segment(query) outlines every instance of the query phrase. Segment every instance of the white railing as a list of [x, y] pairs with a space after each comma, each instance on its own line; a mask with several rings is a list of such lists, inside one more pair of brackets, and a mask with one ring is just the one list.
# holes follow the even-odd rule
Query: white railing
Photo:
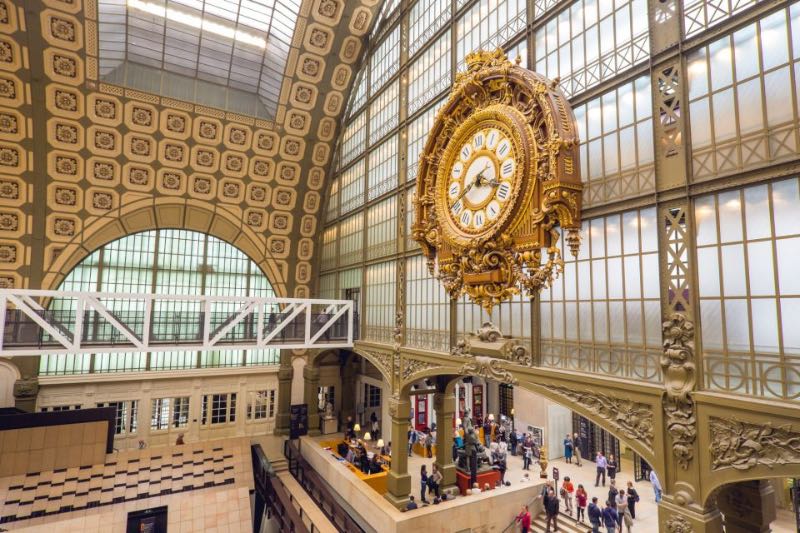
[[8, 357], [46, 354], [143, 352], [152, 351], [205, 351], [229, 348], [242, 349], [294, 349], [351, 347], [356, 334], [353, 302], [349, 300], [139, 294], [1, 289], [0, 297], [0, 356]]

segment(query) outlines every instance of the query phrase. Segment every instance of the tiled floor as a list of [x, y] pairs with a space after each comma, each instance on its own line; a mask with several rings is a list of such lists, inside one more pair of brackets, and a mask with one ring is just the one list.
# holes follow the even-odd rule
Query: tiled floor
[[245, 439], [229, 439], [217, 441], [137, 450], [130, 450], [108, 455], [104, 464], [40, 472], [0, 479], [0, 523], [6, 528], [21, 521], [29, 522], [42, 518], [49, 523], [53, 520], [71, 520], [74, 513], [120, 504], [121, 508], [129, 507], [130, 502], [165, 497], [196, 490], [229, 486], [249, 488], [252, 484], [249, 442]]

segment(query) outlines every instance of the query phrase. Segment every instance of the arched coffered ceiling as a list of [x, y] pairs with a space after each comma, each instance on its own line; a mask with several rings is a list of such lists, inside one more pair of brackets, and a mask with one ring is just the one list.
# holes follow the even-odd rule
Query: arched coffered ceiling
[[[309, 296], [318, 219], [338, 125], [371, 27], [380, 7], [380, 0], [193, 0], [0, 0], [0, 285], [35, 288], [52, 286], [75, 261], [71, 260], [112, 236], [154, 227], [202, 227], [207, 222], [192, 217], [226, 221], [225, 233], [232, 243], [246, 235], [256, 252], [272, 264], [273, 284], [286, 286], [288, 296]], [[147, 65], [126, 73], [134, 77], [118, 77], [120, 64]], [[247, 114], [247, 94], [254, 95], [262, 107]]]

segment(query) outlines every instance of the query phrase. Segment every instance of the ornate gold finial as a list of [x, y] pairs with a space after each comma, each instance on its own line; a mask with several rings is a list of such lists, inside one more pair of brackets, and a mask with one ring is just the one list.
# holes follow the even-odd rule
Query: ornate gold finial
[[507, 57], [502, 48], [498, 48], [493, 51], [487, 51], [480, 49], [467, 55], [465, 59], [468, 71], [478, 70], [482, 68], [496, 66], [501, 66], [505, 64], [510, 64]]

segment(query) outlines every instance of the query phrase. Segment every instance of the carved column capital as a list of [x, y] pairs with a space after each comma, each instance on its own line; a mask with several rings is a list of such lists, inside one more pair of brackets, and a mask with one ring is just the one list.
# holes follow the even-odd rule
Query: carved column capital
[[389, 415], [395, 420], [405, 420], [410, 418], [411, 401], [407, 398], [402, 398], [398, 396], [392, 396], [389, 401]]
[[318, 368], [310, 365], [306, 365], [303, 370], [303, 378], [307, 381], [318, 381], [320, 373]]
[[16, 380], [13, 386], [13, 395], [16, 400], [24, 400], [36, 398], [39, 390], [39, 385], [38, 380], [35, 376]]

